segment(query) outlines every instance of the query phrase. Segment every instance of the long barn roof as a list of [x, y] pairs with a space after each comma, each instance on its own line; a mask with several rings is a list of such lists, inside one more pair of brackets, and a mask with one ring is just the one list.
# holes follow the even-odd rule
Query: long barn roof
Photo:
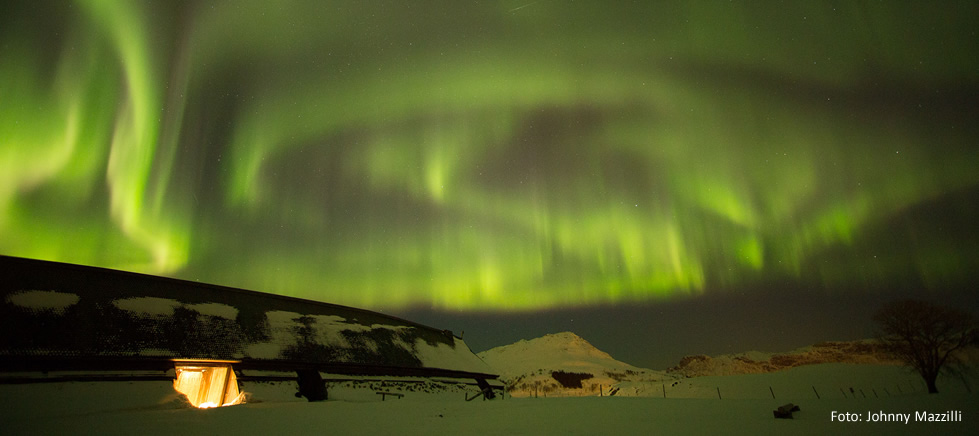
[[453, 333], [380, 313], [338, 305], [202, 283], [100, 268], [4, 256], [0, 256], [0, 332], [0, 368], [15, 370], [106, 365], [120, 367], [158, 367], [179, 359], [235, 360], [240, 367], [290, 370], [304, 368], [340, 373], [449, 376], [495, 378], [485, 364]]

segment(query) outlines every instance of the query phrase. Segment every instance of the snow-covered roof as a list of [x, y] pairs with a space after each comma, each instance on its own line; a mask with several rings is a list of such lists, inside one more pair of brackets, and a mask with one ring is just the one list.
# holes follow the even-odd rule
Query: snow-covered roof
[[0, 256], [0, 323], [7, 333], [0, 338], [0, 362], [28, 359], [135, 359], [221, 359], [240, 361], [251, 366], [326, 366], [358, 368], [375, 372], [405, 368], [488, 374], [491, 370], [453, 333], [383, 314], [355, 308], [238, 289], [92, 267]]

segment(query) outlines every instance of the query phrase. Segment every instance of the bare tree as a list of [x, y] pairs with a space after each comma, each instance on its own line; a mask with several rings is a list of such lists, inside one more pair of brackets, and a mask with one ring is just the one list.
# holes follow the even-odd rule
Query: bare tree
[[929, 393], [937, 393], [936, 380], [940, 374], [951, 373], [962, 363], [960, 353], [963, 349], [978, 344], [979, 334], [975, 320], [971, 314], [952, 308], [935, 305], [927, 302], [915, 300], [902, 300], [886, 304], [875, 314], [874, 319], [878, 326], [877, 338], [889, 352], [910, 366], [922, 376], [926, 383]]

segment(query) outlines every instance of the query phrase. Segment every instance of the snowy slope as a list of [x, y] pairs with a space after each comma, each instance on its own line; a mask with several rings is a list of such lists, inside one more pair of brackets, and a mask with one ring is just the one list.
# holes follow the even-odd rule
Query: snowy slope
[[[569, 331], [530, 340], [522, 340], [516, 343], [491, 349], [477, 354], [497, 373], [507, 386], [510, 393], [515, 396], [575, 396], [606, 395], [619, 383], [625, 381], [660, 381], [675, 378], [662, 372], [639, 368], [614, 359], [608, 354], [596, 348], [582, 338]], [[561, 373], [572, 374], [571, 380], [580, 379], [580, 387], [571, 387], [561, 383]]]
[[667, 369], [668, 373], [686, 377], [715, 376], [767, 373], [807, 365], [830, 363], [865, 364], [880, 365], [899, 365], [900, 363], [886, 355], [874, 340], [863, 340], [862, 341], [834, 342], [823, 342], [787, 352], [776, 353], [753, 351], [715, 356], [695, 355], [684, 357], [677, 366]]
[[416, 356], [422, 363], [424, 367], [429, 368], [447, 369], [477, 373], [493, 374], [492, 368], [474, 354], [463, 340], [457, 337], [453, 337], [454, 347], [441, 343], [437, 343], [433, 345], [427, 343], [423, 340], [417, 340], [413, 348]]

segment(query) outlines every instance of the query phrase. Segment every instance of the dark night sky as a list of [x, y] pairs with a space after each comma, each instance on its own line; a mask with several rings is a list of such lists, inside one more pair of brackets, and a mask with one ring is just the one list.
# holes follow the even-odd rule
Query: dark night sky
[[785, 349], [817, 341], [871, 336], [869, 313], [886, 300], [908, 296], [947, 302], [974, 311], [979, 187], [979, 39], [976, 35], [977, 2], [832, 2], [342, 1], [174, 1], [14, 1], [0, 7], [0, 253], [156, 274], [373, 309], [460, 332], [475, 350], [571, 329], [614, 356], [638, 366], [665, 367], [685, 354]]

